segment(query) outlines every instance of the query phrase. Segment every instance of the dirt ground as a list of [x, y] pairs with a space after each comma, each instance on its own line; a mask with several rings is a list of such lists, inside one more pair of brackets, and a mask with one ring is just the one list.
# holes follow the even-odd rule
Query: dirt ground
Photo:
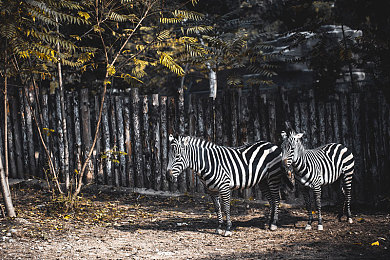
[[304, 231], [306, 214], [303, 208], [282, 205], [278, 231], [270, 231], [265, 228], [268, 206], [254, 201], [232, 200], [232, 218], [234, 230], [232, 237], [223, 237], [214, 233], [216, 220], [213, 210], [213, 206], [208, 197], [190, 195], [174, 197], [149, 196], [125, 192], [96, 190], [85, 193], [75, 212], [64, 213], [56, 202], [51, 201], [48, 193], [37, 188], [20, 186], [12, 191], [18, 217], [13, 220], [0, 219], [0, 259], [322, 259], [326, 258], [335, 259], [390, 259], [390, 213], [375, 212], [353, 208], [354, 224], [336, 221], [334, 209], [328, 207], [324, 207], [324, 231], [316, 231], [316, 222], [311, 231]]

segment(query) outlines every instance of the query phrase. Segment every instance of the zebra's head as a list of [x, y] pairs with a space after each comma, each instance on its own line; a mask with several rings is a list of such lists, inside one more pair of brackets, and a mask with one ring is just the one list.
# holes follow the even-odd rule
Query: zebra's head
[[298, 155], [299, 149], [302, 145], [301, 140], [303, 133], [299, 133], [297, 134], [293, 131], [290, 132], [290, 136], [288, 136], [286, 132], [282, 131], [281, 135], [283, 139], [283, 142], [281, 146], [282, 152], [282, 164], [288, 174], [288, 177], [291, 182], [294, 183], [293, 169], [292, 165], [293, 161], [296, 161]]
[[187, 151], [187, 145], [188, 147], [190, 137], [185, 137], [179, 136], [177, 139], [170, 135], [169, 138], [170, 145], [168, 157], [169, 157], [168, 165], [167, 169], [168, 177], [169, 177], [171, 181], [176, 181], [178, 176], [182, 172], [187, 168], [189, 167], [189, 164], [188, 159], [186, 155]]

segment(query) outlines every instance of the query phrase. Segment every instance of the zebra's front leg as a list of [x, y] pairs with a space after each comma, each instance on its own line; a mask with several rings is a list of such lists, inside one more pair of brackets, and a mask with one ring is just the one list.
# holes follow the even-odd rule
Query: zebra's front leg
[[321, 209], [321, 186], [318, 186], [314, 188], [314, 192], [315, 198], [318, 214], [318, 230], [323, 230], [322, 216]]
[[223, 222], [222, 210], [221, 209], [220, 198], [218, 194], [211, 192], [209, 192], [210, 195], [215, 207], [215, 211], [217, 215], [218, 225], [216, 231], [217, 234], [222, 235], [224, 233], [222, 228]]
[[311, 230], [311, 225], [313, 221], [313, 219], [311, 207], [310, 190], [310, 188], [305, 186], [303, 188], [303, 195], [306, 206], [306, 207], [308, 214], [308, 222], [305, 228], [305, 230]]
[[228, 184], [221, 187], [220, 191], [220, 195], [223, 204], [226, 217], [226, 229], [224, 234], [222, 235], [226, 237], [228, 236], [231, 236], [232, 234], [231, 230], [232, 224], [230, 217], [230, 206], [231, 192]]

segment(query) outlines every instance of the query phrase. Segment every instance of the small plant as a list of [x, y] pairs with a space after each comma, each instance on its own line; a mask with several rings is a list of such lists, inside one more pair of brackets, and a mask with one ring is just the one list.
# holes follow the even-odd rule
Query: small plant
[[123, 155], [127, 155], [127, 153], [123, 151], [118, 151], [116, 146], [113, 147], [113, 148], [107, 151], [101, 153], [100, 156], [101, 160], [107, 160], [118, 164], [120, 163], [119, 158], [119, 156]]

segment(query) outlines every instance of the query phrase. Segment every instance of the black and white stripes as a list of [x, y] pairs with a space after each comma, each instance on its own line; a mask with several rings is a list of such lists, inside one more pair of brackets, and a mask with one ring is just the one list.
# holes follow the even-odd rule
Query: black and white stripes
[[243, 189], [250, 188], [259, 183], [261, 191], [263, 192], [269, 201], [271, 207], [270, 228], [273, 230], [277, 228], [278, 208], [280, 200], [279, 191], [281, 180], [281, 150], [276, 146], [268, 142], [260, 141], [250, 145], [236, 148], [219, 146], [212, 143], [197, 138], [180, 136], [176, 139], [170, 136], [170, 142], [169, 161], [167, 169], [170, 176], [174, 179], [186, 168], [190, 168], [195, 171], [207, 189], [213, 200], [215, 205], [218, 218], [218, 226], [217, 231], [220, 235], [223, 233], [221, 228], [223, 223], [219, 198], [221, 198], [223, 203], [226, 216], [227, 227], [224, 236], [231, 236], [230, 205], [231, 190], [236, 189]]
[[323, 230], [321, 211], [321, 187], [335, 182], [341, 180], [340, 201], [340, 209], [338, 217], [340, 221], [345, 209], [347, 216], [348, 222], [352, 224], [352, 219], [350, 210], [351, 192], [351, 188], [354, 169], [354, 159], [353, 155], [349, 149], [341, 144], [332, 143], [313, 149], [305, 149], [301, 141], [303, 134], [299, 133], [291, 132], [289, 138], [286, 133], [282, 131], [282, 136], [284, 140], [282, 147], [282, 155], [283, 165], [287, 170], [290, 176], [293, 171], [296, 180], [303, 185], [303, 193], [309, 216], [309, 221], [305, 229], [311, 229], [311, 224], [313, 220], [311, 208], [311, 202], [309, 194], [309, 189], [313, 189], [316, 201], [318, 213], [318, 229]]

